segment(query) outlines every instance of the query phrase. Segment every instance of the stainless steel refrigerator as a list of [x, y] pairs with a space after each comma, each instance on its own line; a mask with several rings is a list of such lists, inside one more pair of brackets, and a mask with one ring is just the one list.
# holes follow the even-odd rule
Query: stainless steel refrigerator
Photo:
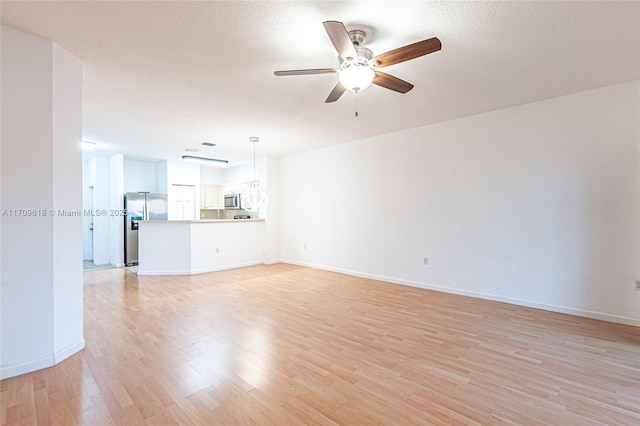
[[125, 218], [124, 241], [124, 250], [125, 264], [129, 266], [138, 264], [138, 230], [139, 222], [143, 220], [167, 220], [168, 216], [167, 194], [137, 193], [133, 193], [129, 192], [124, 195], [124, 207], [127, 213]]

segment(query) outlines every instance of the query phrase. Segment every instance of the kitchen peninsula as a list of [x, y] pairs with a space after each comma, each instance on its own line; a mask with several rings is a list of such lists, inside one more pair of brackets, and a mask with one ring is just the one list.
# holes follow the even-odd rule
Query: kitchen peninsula
[[264, 247], [265, 219], [245, 219], [243, 220], [191, 220], [145, 221], [139, 222], [139, 256], [138, 275], [188, 275], [259, 264], [265, 261]]

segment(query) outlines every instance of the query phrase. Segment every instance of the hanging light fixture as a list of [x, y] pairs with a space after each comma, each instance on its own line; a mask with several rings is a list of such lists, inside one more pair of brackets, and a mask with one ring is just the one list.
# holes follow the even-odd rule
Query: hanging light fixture
[[251, 211], [257, 211], [266, 208], [268, 199], [265, 191], [259, 188], [259, 182], [256, 178], [256, 143], [260, 141], [258, 137], [250, 137], [249, 141], [253, 143], [253, 163], [254, 179], [251, 183], [250, 187], [241, 193], [241, 205], [243, 209]]

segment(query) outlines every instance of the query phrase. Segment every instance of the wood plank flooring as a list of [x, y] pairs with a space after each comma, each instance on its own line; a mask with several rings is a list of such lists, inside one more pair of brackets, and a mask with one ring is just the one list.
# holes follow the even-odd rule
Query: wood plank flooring
[[84, 272], [85, 326], [86, 349], [52, 368], [1, 381], [0, 425], [220, 424], [265, 425], [340, 424], [439, 425], [463, 424], [640, 425], [640, 332], [638, 328], [380, 282], [279, 263], [192, 276], [170, 277], [139, 277], [124, 269]]

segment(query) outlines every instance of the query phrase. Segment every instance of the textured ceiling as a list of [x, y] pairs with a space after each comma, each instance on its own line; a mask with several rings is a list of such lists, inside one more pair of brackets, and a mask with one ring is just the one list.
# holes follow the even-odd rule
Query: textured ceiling
[[[205, 141], [219, 144], [203, 153], [232, 161], [230, 166], [251, 160], [253, 147], [247, 137], [260, 136], [259, 153], [281, 155], [466, 116], [640, 78], [640, 2], [402, 2], [398, 1], [334, 2], [187, 2], [96, 2], [92, 1], [54, 2], [1, 1], [2, 24], [52, 40], [84, 61], [84, 139], [98, 142], [104, 151], [123, 152], [131, 158], [175, 159]], [[413, 91], [403, 95], [374, 86], [358, 95], [359, 118], [355, 118], [356, 96], [348, 91], [336, 104], [323, 103], [338, 79], [336, 74], [276, 77], [274, 70], [335, 67], [338, 58], [321, 23], [326, 20], [342, 20], [348, 29], [363, 29], [368, 33], [366, 46], [376, 54], [436, 35], [442, 42], [442, 50], [384, 70], [416, 85]]]

